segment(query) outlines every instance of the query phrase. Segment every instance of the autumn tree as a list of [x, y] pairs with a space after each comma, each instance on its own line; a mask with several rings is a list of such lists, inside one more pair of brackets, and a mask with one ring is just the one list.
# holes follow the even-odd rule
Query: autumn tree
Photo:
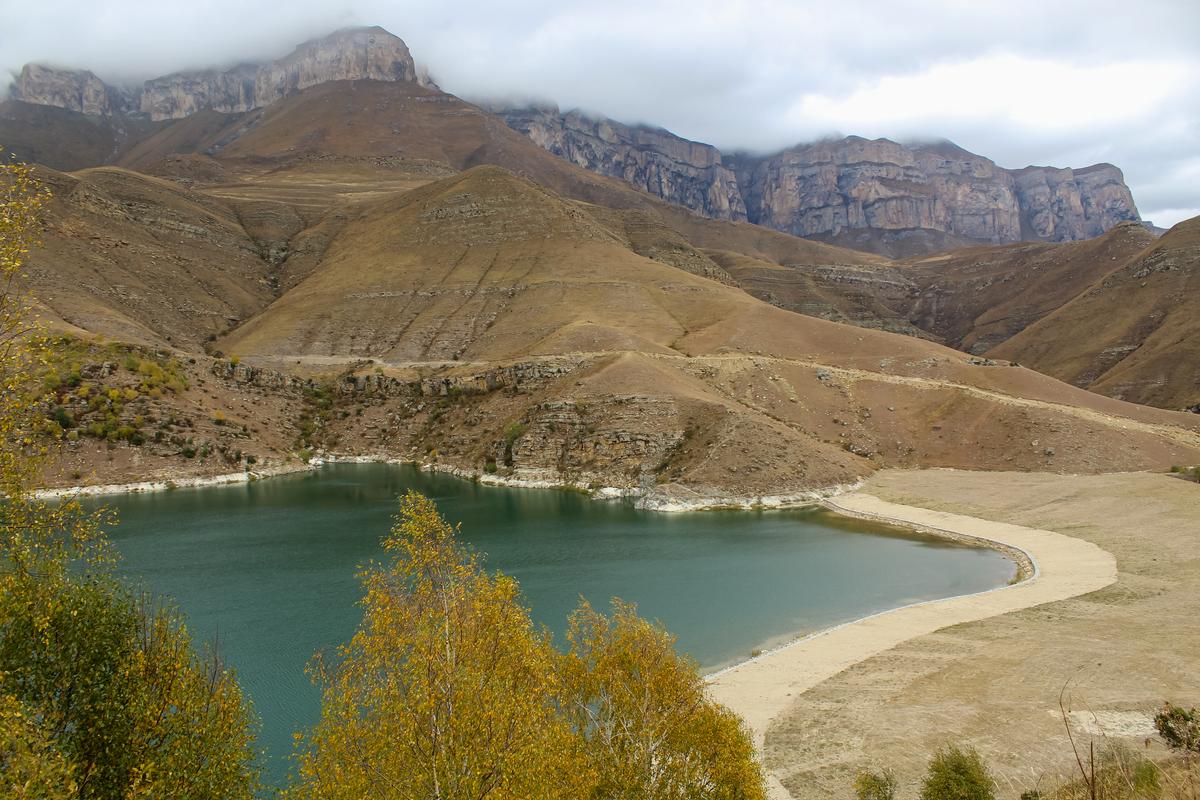
[[889, 769], [885, 769], [880, 772], [863, 771], [858, 774], [853, 785], [856, 800], [894, 800], [897, 787], [897, 782], [894, 772]]
[[363, 576], [366, 591], [363, 622], [351, 641], [328, 663], [317, 661], [313, 670], [323, 687], [322, 719], [302, 748], [295, 797], [329, 800], [372, 798], [429, 798], [461, 800], [583, 797], [587, 776], [569, 727], [556, 711], [552, 692], [555, 656], [548, 633], [534, 626], [511, 577], [485, 573], [475, 555], [455, 541], [455, 530], [440, 517], [432, 501], [412, 491], [403, 498], [397, 523], [383, 544], [392, 562], [368, 569]]
[[638, 618], [632, 606], [617, 603], [610, 618], [584, 605], [572, 616], [567, 653], [555, 652], [548, 633], [534, 626], [512, 577], [484, 572], [478, 557], [456, 541], [455, 532], [428, 498], [411, 492], [403, 498], [396, 526], [383, 544], [393, 560], [365, 571], [364, 619], [353, 639], [328, 661], [316, 661], [315, 672], [324, 692], [322, 719], [312, 736], [302, 742], [294, 797], [327, 800], [371, 798], [439, 798], [445, 800], [481, 800], [485, 798], [697, 798], [762, 798], [764, 788], [749, 736], [735, 715], [708, 700], [694, 664], [677, 655], [667, 631]]
[[765, 797], [762, 779], [748, 732], [736, 714], [710, 700], [695, 663], [675, 651], [675, 639], [662, 626], [638, 617], [635, 606], [614, 600], [610, 616], [598, 612], [584, 601], [571, 617], [567, 637], [569, 648], [563, 660], [561, 692], [564, 708], [582, 742], [597, 779], [592, 798], [643, 798], [647, 800], [748, 800]]
[[28, 377], [43, 355], [22, 283], [22, 263], [35, 238], [38, 214], [47, 199], [28, 167], [0, 163], [0, 436], [0, 784], [10, 796], [89, 798], [251, 798], [257, 785], [256, 757], [251, 745], [254, 722], [231, 672], [214, 659], [199, 657], [178, 614], [165, 606], [150, 606], [116, 577], [103, 529], [110, 519], [104, 512], [89, 512], [76, 500], [48, 502], [29, 490], [42, 464], [30, 429], [44, 406]]

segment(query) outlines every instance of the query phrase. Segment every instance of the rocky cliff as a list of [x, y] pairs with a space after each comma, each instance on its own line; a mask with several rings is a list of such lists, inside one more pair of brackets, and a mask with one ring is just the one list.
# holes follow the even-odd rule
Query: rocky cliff
[[1035, 238], [1053, 241], [1070, 241], [1098, 236], [1123, 221], [1140, 219], [1130, 191], [1124, 182], [1122, 171], [1110, 164], [1098, 164], [1088, 168], [1076, 170], [1047, 167], [1029, 167], [1013, 172], [1015, 187], [1022, 213], [1023, 238]]
[[722, 154], [713, 146], [688, 140], [662, 129], [626, 125], [607, 119], [590, 117], [578, 111], [563, 113], [555, 106], [540, 105], [523, 108], [492, 108], [513, 128], [525, 134], [541, 147], [568, 161], [603, 175], [622, 179], [640, 189], [713, 218], [743, 221], [747, 220], [746, 207], [734, 173], [722, 160]]
[[369, 80], [415, 82], [432, 85], [426, 73], [416, 66], [405, 42], [379, 27], [347, 29], [303, 44], [285, 58], [263, 64], [245, 64], [223, 71], [182, 72], [150, 80], [134, 90], [108, 86], [91, 72], [62, 70], [40, 65], [26, 65], [13, 85], [12, 98], [29, 103], [60, 107], [86, 114], [106, 116], [118, 114], [138, 113], [155, 120], [182, 118], [207, 109], [233, 114], [269, 105], [287, 95], [308, 87], [336, 80]]
[[890, 141], [850, 137], [793, 148], [766, 158], [743, 157], [736, 160], [739, 181], [745, 193], [750, 219], [763, 225], [804, 237], [827, 235], [836, 239], [844, 230], [868, 228], [881, 232], [894, 231], [931, 230], [970, 240], [996, 243], [1020, 240], [1020, 214], [1012, 177], [991, 161], [946, 143], [925, 147], [909, 147]]
[[1015, 242], [1025, 240], [1070, 241], [1098, 236], [1122, 221], [1141, 219], [1119, 169], [1105, 163], [1078, 170], [1038, 167], [1012, 171], [946, 141], [905, 145], [884, 139], [868, 140], [854, 136], [793, 147], [768, 156], [740, 154], [728, 157], [710, 145], [689, 141], [664, 130], [633, 126], [545, 106], [494, 109], [513, 127], [553, 154], [598, 173], [623, 179], [638, 188], [714, 218], [746, 220], [792, 234], [819, 239], [894, 256], [906, 256], [971, 244]]
[[[753, 222], [788, 233], [901, 258], [973, 244], [999, 244], [1025, 240], [1070, 241], [1095, 237], [1123, 221], [1141, 219], [1119, 169], [1105, 163], [1077, 170], [1038, 166], [1012, 171], [948, 142], [908, 144], [851, 137], [792, 147], [771, 155], [724, 155], [715, 147], [683, 138], [659, 128], [635, 126], [546, 105], [490, 109], [542, 148], [574, 164], [606, 176], [620, 178], [639, 189], [715, 219]], [[93, 115], [144, 122], [182, 118], [203, 110], [236, 113], [267, 106], [295, 92], [330, 81], [365, 80], [433, 85], [400, 38], [378, 27], [348, 29], [306, 43], [284, 58], [264, 64], [245, 64], [221, 71], [183, 72], [150, 80], [134, 90], [108, 86], [94, 74], [28, 64], [18, 76], [11, 95], [17, 100]]]
[[71, 71], [35, 64], [26, 64], [17, 76], [11, 90], [11, 95], [14, 99], [37, 105], [57, 107], [89, 115], [108, 116], [136, 110], [136, 100], [129, 92], [108, 85], [90, 71]]

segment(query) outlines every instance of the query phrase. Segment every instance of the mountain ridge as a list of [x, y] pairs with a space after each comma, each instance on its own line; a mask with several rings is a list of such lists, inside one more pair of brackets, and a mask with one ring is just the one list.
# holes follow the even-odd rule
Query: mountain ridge
[[762, 156], [739, 151], [726, 155], [714, 146], [688, 140], [659, 127], [627, 125], [576, 110], [563, 112], [551, 104], [512, 108], [492, 106], [508, 124], [554, 154], [599, 173], [626, 180], [639, 188], [717, 219], [745, 220], [789, 233], [899, 258], [972, 244], [1000, 244], [1027, 240], [1072, 241], [1098, 236], [1124, 220], [1142, 221], [1119, 168], [1103, 162], [1078, 169], [1036, 166], [1008, 170], [945, 139], [905, 144], [884, 138], [871, 140], [856, 135], [802, 143]]
[[260, 63], [246, 62], [227, 69], [185, 70], [145, 80], [140, 86], [127, 88], [108, 85], [89, 70], [67, 70], [34, 63], [25, 65], [17, 76], [11, 90], [11, 98], [33, 104], [55, 106], [90, 115], [105, 116], [136, 114], [157, 121], [183, 118], [205, 110], [234, 113], [266, 107], [288, 95], [305, 88], [336, 80], [374, 80], [410, 82], [426, 86], [435, 86], [425, 71], [418, 67], [403, 40], [378, 26], [346, 28], [306, 41], [282, 58]]
[[[623, 180], [642, 191], [715, 219], [751, 222], [792, 234], [899, 258], [962, 246], [1035, 240], [1074, 241], [1098, 236], [1124, 220], [1142, 221], [1122, 174], [1114, 165], [1098, 164], [1078, 169], [1032, 166], [1009, 171], [944, 139], [907, 145], [887, 139], [869, 140], [856, 136], [798, 144], [769, 155], [723, 154], [718, 148], [648, 125], [630, 125], [577, 111], [561, 112], [554, 104], [516, 107], [485, 103], [505, 123], [554, 155], [599, 174]], [[376, 80], [438, 88], [417, 65], [403, 40], [379, 27], [348, 28], [304, 43], [282, 59], [219, 70], [187, 71], [150, 79], [134, 90], [109, 86], [89, 70], [69, 71], [29, 63], [17, 77], [11, 98], [27, 103], [59, 107], [90, 116], [165, 121], [183, 119], [201, 112], [240, 113], [269, 107], [305, 88], [343, 80]]]

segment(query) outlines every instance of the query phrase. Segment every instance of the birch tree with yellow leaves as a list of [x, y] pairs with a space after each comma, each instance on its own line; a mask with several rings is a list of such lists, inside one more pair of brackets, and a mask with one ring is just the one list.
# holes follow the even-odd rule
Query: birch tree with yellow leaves
[[393, 561], [365, 571], [364, 621], [351, 641], [329, 663], [315, 662], [314, 671], [324, 690], [322, 719], [304, 746], [299, 762], [300, 780], [293, 797], [326, 800], [373, 798], [419, 798], [433, 800], [529, 800], [584, 797], [588, 776], [578, 744], [554, 703], [554, 653], [548, 633], [535, 627], [520, 600], [514, 579], [484, 572], [477, 556], [456, 542], [454, 528], [441, 518], [432, 500], [411, 492], [402, 499], [398, 521], [383, 544]]
[[456, 800], [579, 799], [608, 800], [758, 800], [764, 796], [762, 779], [747, 730], [736, 716], [708, 699], [695, 665], [675, 653], [673, 639], [660, 627], [639, 619], [631, 606], [618, 604], [612, 617], [603, 617], [584, 604], [572, 619], [567, 653], [554, 651], [549, 633], [534, 626], [512, 577], [485, 572], [478, 557], [456, 541], [456, 533], [427, 498], [411, 492], [402, 501], [396, 525], [384, 544], [393, 560], [365, 571], [364, 619], [352, 641], [313, 669], [323, 689], [323, 716], [313, 735], [301, 741], [298, 782], [290, 792], [295, 800], [360, 800], [367, 798]]

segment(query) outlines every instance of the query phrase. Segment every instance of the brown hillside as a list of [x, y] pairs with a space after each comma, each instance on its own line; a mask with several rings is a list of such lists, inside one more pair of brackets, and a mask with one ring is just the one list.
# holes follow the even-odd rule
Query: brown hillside
[[343, 442], [362, 424], [392, 432], [379, 441], [390, 452], [427, 453], [478, 470], [503, 454], [506, 427], [517, 422], [528, 432], [507, 456], [512, 474], [640, 486], [648, 480], [666, 491], [734, 489], [743, 494], [783, 493], [855, 479], [885, 464], [1090, 471], [1166, 465], [1198, 455], [1200, 420], [1105, 399], [1020, 368], [972, 365], [962, 354], [922, 340], [830, 323], [774, 308], [735, 289], [637, 254], [626, 239], [568, 201], [500, 169], [487, 167], [434, 183], [370, 208], [342, 227], [318, 269], [257, 316], [221, 340], [217, 345], [249, 362], [309, 369], [352, 366], [355, 359], [377, 359], [382, 369], [415, 370], [455, 387], [496, 385], [486, 374], [515, 370], [530, 376], [515, 392], [486, 390], [430, 415], [426, 403], [357, 420], [336, 437]]
[[997, 356], [1021, 361], [1043, 372], [1111, 396], [1169, 408], [1184, 408], [1200, 404], [1200, 217], [1177, 224], [1156, 242], [1095, 282], [1083, 292], [993, 351]]
[[30, 254], [27, 273], [47, 316], [83, 330], [126, 341], [198, 350], [203, 342], [263, 308], [271, 300], [270, 271], [255, 242], [247, 235], [235, 213], [223, 203], [170, 182], [111, 167], [86, 170], [73, 176], [41, 169], [39, 176], [54, 193], [41, 236], [42, 244]]
[[900, 262], [900, 271], [917, 286], [916, 298], [905, 314], [915, 325], [943, 339], [948, 344], [977, 354], [989, 350], [1069, 301], [1153, 242], [1155, 238], [1142, 225], [1124, 222], [1102, 236], [1090, 240], [1062, 244], [1028, 243], [968, 248]]
[[163, 125], [136, 118], [90, 116], [64, 109], [12, 100], [0, 101], [0, 147], [19, 160], [67, 171], [113, 163], [138, 142]]
[[[200, 114], [179, 121], [137, 146], [123, 161], [127, 166], [204, 182], [211, 165], [181, 159], [177, 154], [209, 153], [226, 172], [208, 179], [209, 191], [227, 199], [252, 199], [289, 204], [310, 223], [343, 201], [372, 199], [480, 164], [498, 165], [567, 196], [589, 203], [589, 213], [602, 214], [608, 227], [624, 230], [636, 251], [718, 279], [723, 272], [699, 249], [714, 248], [788, 267], [757, 282], [760, 272], [744, 270], [741, 284], [755, 295], [794, 310], [906, 332], [917, 331], [885, 303], [865, 299], [876, 268], [890, 263], [884, 258], [798, 238], [750, 224], [714, 221], [559, 159], [507, 127], [500, 118], [455, 97], [413, 84], [360, 81], [328, 84], [307, 89], [266, 109], [238, 115]], [[888, 271], [881, 284], [895, 284], [896, 273]], [[907, 299], [908, 286], [887, 289]], [[838, 268], [854, 266], [845, 276]]]

